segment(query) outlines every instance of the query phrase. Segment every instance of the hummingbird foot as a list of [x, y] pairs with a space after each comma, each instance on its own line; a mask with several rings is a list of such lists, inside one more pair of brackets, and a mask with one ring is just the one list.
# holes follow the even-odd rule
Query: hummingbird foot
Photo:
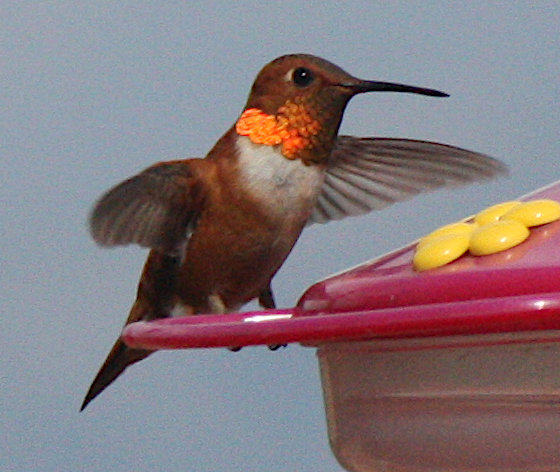
[[[260, 304], [263, 308], [270, 309], [275, 309], [276, 305], [273, 293], [270, 284], [265, 289], [260, 292], [258, 300]], [[281, 348], [287, 347], [286, 343], [282, 344], [272, 344], [267, 346], [271, 351], [275, 351]]]
[[276, 305], [273, 293], [269, 283], [267, 287], [260, 292], [258, 297], [258, 301], [261, 306], [266, 309], [275, 309]]
[[280, 349], [281, 348], [286, 348], [288, 344], [286, 343], [282, 344], [274, 344], [268, 345], [269, 350], [274, 351], [276, 351]]
[[[277, 351], [281, 348], [286, 348], [288, 344], [284, 343], [285, 344], [274, 344], [268, 345], [269, 350], [273, 351]], [[228, 347], [227, 349], [232, 352], [238, 352], [243, 348], [240, 346], [236, 346], [234, 347]]]

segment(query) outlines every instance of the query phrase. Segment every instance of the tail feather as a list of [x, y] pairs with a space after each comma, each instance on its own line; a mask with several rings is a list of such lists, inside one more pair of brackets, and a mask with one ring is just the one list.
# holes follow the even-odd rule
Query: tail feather
[[92, 383], [85, 397], [79, 411], [83, 411], [89, 403], [114, 381], [128, 366], [141, 360], [147, 357], [154, 351], [128, 348], [124, 342], [119, 338], [114, 345], [104, 363]]
[[[168, 316], [169, 310], [173, 305], [176, 290], [178, 271], [181, 261], [177, 254], [169, 254], [152, 249], [147, 260], [139, 284], [137, 296], [126, 321], [125, 325], [141, 320], [151, 320]], [[80, 411], [84, 410], [88, 404], [118, 377], [128, 366], [145, 358], [155, 351], [128, 348], [119, 337], [114, 345], [91, 385], [83, 401]]]

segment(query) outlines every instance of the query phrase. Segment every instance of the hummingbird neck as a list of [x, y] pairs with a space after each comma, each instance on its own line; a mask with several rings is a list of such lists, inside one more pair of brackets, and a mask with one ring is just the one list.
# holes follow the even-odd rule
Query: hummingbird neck
[[271, 146], [280, 146], [280, 150], [283, 156], [290, 160], [299, 159], [306, 161], [317, 162], [323, 160], [330, 151], [332, 146], [325, 146], [325, 130], [319, 121], [311, 115], [303, 102], [287, 100], [285, 104], [280, 107], [276, 115], [270, 115], [258, 108], [248, 108], [242, 113], [235, 126], [235, 130], [239, 135], [248, 137], [253, 143]]

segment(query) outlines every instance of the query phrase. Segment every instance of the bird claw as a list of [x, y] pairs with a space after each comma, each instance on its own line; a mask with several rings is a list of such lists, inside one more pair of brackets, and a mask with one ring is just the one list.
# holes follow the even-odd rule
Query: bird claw
[[276, 344], [268, 345], [269, 350], [274, 351], [275, 351], [281, 348], [286, 348], [287, 346], [287, 344], [285, 343], [283, 344]]
[[[283, 343], [285, 344], [274, 344], [268, 345], [269, 350], [274, 351], [275, 351], [281, 348], [285, 348], [287, 347], [287, 343]], [[242, 348], [242, 346], [232, 346], [227, 348], [229, 351], [234, 352], [239, 352]]]

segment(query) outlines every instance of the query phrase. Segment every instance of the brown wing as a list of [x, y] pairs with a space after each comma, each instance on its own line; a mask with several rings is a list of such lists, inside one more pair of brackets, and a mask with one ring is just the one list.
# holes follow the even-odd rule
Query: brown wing
[[189, 228], [194, 222], [198, 209], [200, 198], [194, 167], [198, 164], [198, 158], [189, 160], [162, 162], [150, 167], [139, 174], [124, 181], [110, 190], [97, 202], [90, 216], [90, 233], [97, 243], [105, 246], [124, 245], [135, 243], [141, 246], [166, 250], [172, 250], [185, 240]]
[[488, 179], [507, 172], [506, 166], [499, 161], [485, 155], [447, 145], [423, 141], [386, 138], [359, 138], [348, 136], [339, 136], [330, 158], [323, 187], [308, 224], [325, 222], [365, 213], [411, 197], [416, 194], [433, 190], [440, 187], [455, 186]]

